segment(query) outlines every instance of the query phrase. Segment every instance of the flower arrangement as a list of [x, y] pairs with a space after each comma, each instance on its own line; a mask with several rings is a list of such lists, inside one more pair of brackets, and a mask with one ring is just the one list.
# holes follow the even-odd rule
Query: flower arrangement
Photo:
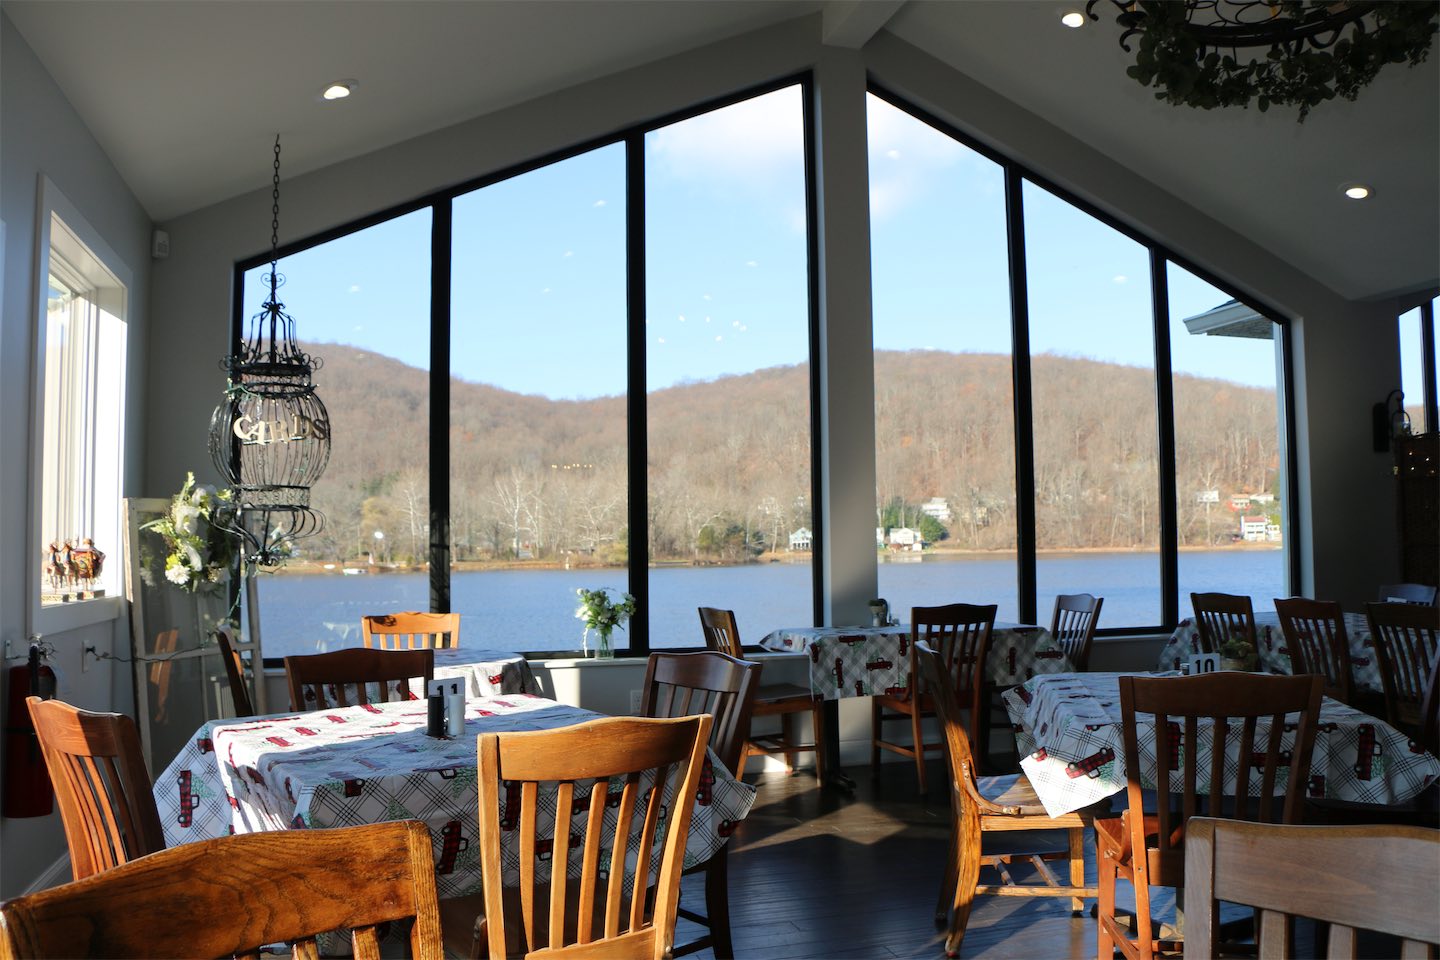
[[1218, 652], [1223, 659], [1237, 661], [1247, 670], [1252, 669], [1257, 661], [1257, 650], [1250, 642], [1246, 634], [1237, 631], [1221, 644]]
[[597, 657], [606, 658], [614, 656], [610, 638], [613, 631], [618, 627], [623, 629], [624, 623], [634, 614], [636, 607], [634, 597], [628, 593], [622, 593], [618, 601], [611, 601], [607, 588], [602, 587], [596, 590], [578, 589], [577, 594], [581, 601], [575, 616], [583, 621], [586, 628], [581, 644], [588, 644], [588, 633], [593, 629], [599, 633], [599, 644], [597, 648]]
[[142, 529], [153, 530], [163, 538], [169, 551], [165, 559], [165, 578], [189, 592], [228, 581], [237, 554], [238, 537], [227, 528], [235, 522], [236, 508], [229, 490], [218, 491], [208, 484], [197, 484], [191, 472], [182, 488], [173, 498], [170, 510], [163, 516], [144, 525]]

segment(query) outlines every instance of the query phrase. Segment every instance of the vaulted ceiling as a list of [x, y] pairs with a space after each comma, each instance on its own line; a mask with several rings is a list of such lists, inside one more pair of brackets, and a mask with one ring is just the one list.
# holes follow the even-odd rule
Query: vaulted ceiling
[[[1127, 59], [1109, 16], [1075, 31], [1059, 25], [1062, 3], [1021, 0], [513, 0], [352, 0], [257, 3], [240, 0], [74, 0], [4, 0], [3, 7], [154, 219], [161, 222], [262, 186], [269, 178], [268, 145], [276, 130], [285, 134], [285, 174], [296, 175], [586, 81], [793, 18], [812, 15], [826, 42], [856, 46], [881, 28], [969, 76], [1227, 225], [1348, 298], [1366, 299], [1433, 287], [1440, 270], [1440, 52], [1418, 67], [1389, 66], [1356, 102], [1324, 103], [1301, 125], [1290, 110], [1199, 110], [1166, 106], [1124, 75]], [[354, 78], [359, 84], [350, 99], [327, 104], [318, 96], [325, 83]], [[1341, 197], [1341, 185], [1354, 180], [1372, 185], [1374, 197], [1359, 204]]]

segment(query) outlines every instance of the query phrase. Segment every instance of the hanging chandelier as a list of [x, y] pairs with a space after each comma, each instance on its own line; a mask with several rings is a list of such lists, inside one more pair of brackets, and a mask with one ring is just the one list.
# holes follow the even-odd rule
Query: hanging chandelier
[[[1144, 86], [1157, 88], [1156, 98], [1174, 104], [1208, 109], [1230, 106], [1248, 107], [1253, 99], [1262, 113], [1273, 105], [1297, 106], [1301, 123], [1314, 106], [1338, 96], [1351, 101], [1385, 64], [1407, 62], [1413, 66], [1425, 60], [1436, 29], [1438, 6], [1432, 2], [1366, 2], [1347, 0], [1107, 0], [1117, 9], [1116, 22], [1123, 30], [1119, 43], [1128, 54], [1131, 38], [1139, 38], [1135, 62], [1126, 73]], [[1086, 16], [1098, 21], [1094, 8], [1103, 0], [1087, 0]]]
[[229, 376], [225, 396], [212, 415], [208, 443], [213, 462], [231, 487], [238, 513], [233, 531], [243, 538], [245, 559], [252, 564], [274, 566], [291, 555], [294, 541], [321, 532], [324, 516], [310, 506], [310, 490], [327, 466], [331, 448], [329, 415], [314, 388], [313, 375], [322, 361], [300, 349], [295, 337], [294, 323], [277, 294], [285, 279], [278, 271], [278, 236], [280, 141], [276, 136], [272, 190], [272, 255], [269, 273], [261, 277], [269, 292], [260, 312], [253, 316], [237, 352], [220, 361]]

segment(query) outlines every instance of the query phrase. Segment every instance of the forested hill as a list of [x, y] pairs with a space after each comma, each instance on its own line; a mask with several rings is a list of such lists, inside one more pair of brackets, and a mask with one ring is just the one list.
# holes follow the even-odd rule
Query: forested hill
[[[452, 535], [457, 559], [517, 555], [542, 559], [578, 552], [613, 559], [625, 551], [625, 399], [554, 400], [451, 379]], [[796, 365], [668, 388], [649, 395], [650, 553], [655, 559], [735, 559], [787, 544], [787, 534], [810, 521], [808, 367]], [[1010, 359], [1002, 355], [880, 351], [876, 360], [877, 487], [880, 502], [912, 511], [931, 497], [945, 497], [954, 513], [945, 535], [952, 544], [984, 549], [1013, 546], [1014, 473]], [[1033, 361], [1037, 517], [1041, 546], [1141, 546], [1154, 543], [1158, 499], [1153, 372], [1071, 357], [1037, 356]], [[361, 349], [326, 343], [305, 346], [325, 359], [315, 379], [333, 424], [332, 460], [314, 495], [328, 519], [327, 532], [305, 547], [315, 559], [349, 559], [371, 548], [374, 530], [386, 531], [383, 549], [393, 561], [422, 555], [428, 536], [428, 372]], [[1193, 496], [1201, 489], [1231, 493], [1272, 491], [1278, 466], [1274, 392], [1216, 380], [1177, 376], [1175, 394], [1182, 542], [1228, 541], [1234, 517], [1212, 514], [1209, 534]]]

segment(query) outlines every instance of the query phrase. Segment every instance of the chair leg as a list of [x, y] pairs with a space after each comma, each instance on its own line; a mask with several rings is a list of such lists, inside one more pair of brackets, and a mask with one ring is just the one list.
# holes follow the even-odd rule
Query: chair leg
[[1142, 872], [1141, 857], [1136, 857], [1133, 883], [1136, 905], [1136, 918], [1135, 929], [1137, 936], [1140, 960], [1154, 960], [1154, 938], [1155, 932], [1152, 925], [1150, 894], [1148, 875]]
[[1106, 918], [1115, 918], [1115, 901], [1116, 871], [1114, 862], [1101, 855], [1097, 848], [1097, 881], [1098, 889], [1097, 912], [1098, 938], [1097, 960], [1113, 960], [1115, 945], [1106, 923]]
[[[1072, 887], [1084, 887], [1084, 839], [1085, 831], [1083, 827], [1069, 829], [1070, 883]], [[1072, 901], [1073, 916], [1081, 916], [1084, 909], [1084, 898], [1074, 897]]]
[[[782, 736], [784, 743], [788, 746], [794, 743], [793, 722], [794, 712], [781, 714]], [[787, 749], [784, 753], [786, 764], [786, 776], [795, 774], [796, 754], [794, 750]]]
[[959, 846], [959, 829], [957, 815], [953, 814], [949, 840], [947, 844], [945, 873], [941, 885], [935, 911], [935, 922], [937, 926], [945, 926], [954, 898], [958, 879], [960, 851]]
[[728, 843], [712, 857], [705, 872], [706, 913], [712, 942], [712, 952], [717, 960], [733, 960], [734, 954], [731, 937], [728, 898]]
[[817, 782], [822, 785], [826, 782], [826, 749], [825, 734], [824, 701], [816, 698], [812, 703], [811, 713], [815, 748], [815, 767]]
[[919, 795], [924, 796], [927, 792], [925, 761], [925, 748], [922, 727], [922, 714], [917, 702], [911, 714], [911, 730], [917, 773]]
[[978, 814], [970, 813], [956, 818], [956, 861], [957, 875], [953, 898], [953, 914], [947, 931], [946, 944], [947, 957], [958, 957], [966, 929], [977, 886], [981, 856], [981, 836]]
[[872, 773], [877, 772], [880, 760], [880, 750], [879, 743], [882, 731], [882, 719], [883, 711], [878, 698], [871, 696], [872, 720], [871, 757], [870, 761]]

